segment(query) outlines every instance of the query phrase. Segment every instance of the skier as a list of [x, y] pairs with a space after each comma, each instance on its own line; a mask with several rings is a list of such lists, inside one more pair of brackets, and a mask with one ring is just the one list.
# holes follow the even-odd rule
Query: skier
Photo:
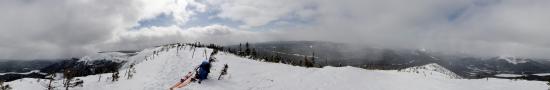
[[170, 90], [174, 90], [175, 88], [179, 88], [183, 87], [187, 85], [191, 82], [192, 82], [192, 77], [194, 77], [194, 73], [192, 72], [188, 72], [184, 77], [183, 76], [181, 80], [180, 78], [180, 81], [175, 84], [175, 85], [170, 88]]
[[211, 65], [207, 60], [205, 61], [204, 61], [200, 64], [199, 69], [196, 75], [197, 80], [198, 78], [198, 83], [200, 84], [202, 80], [208, 79], [207, 78], [207, 77], [210, 71]]

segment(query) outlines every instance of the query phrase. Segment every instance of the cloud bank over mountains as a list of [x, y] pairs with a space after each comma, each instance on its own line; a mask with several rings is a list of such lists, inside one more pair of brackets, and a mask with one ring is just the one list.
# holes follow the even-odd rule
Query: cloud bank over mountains
[[[48, 59], [76, 57], [100, 51], [106, 51], [128, 49], [135, 49], [175, 42], [192, 42], [197, 41], [222, 44], [233, 44], [241, 42], [258, 42], [280, 40], [315, 40], [339, 42], [388, 48], [402, 48], [415, 49], [422, 48], [434, 51], [449, 53], [459, 53], [486, 56], [514, 56], [544, 58], [550, 58], [544, 54], [550, 53], [549, 33], [550, 15], [550, 1], [544, 0], [414, 0], [410, 1], [394, 0], [278, 0], [51, 0], [47, 1], [35, 0], [1, 0], [0, 5], [0, 38], [0, 59], [19, 59], [23, 60], [36, 59]], [[152, 23], [139, 23], [144, 21], [155, 21]], [[164, 23], [157, 26], [153, 23]]]

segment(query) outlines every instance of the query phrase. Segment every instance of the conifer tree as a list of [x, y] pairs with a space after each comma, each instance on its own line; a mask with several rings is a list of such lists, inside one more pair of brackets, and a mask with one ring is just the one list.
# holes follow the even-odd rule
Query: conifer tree
[[64, 74], [63, 72], [64, 80], [63, 84], [65, 88], [65, 90], [69, 90], [69, 87], [82, 86], [83, 82], [83, 80], [79, 79], [74, 80], [74, 79], [78, 73], [79, 72], [69, 69], [64, 69]]
[[241, 56], [243, 55], [242, 50], [242, 45], [243, 44], [239, 43], [239, 47], [237, 51], [237, 54]]
[[246, 47], [245, 54], [247, 56], [251, 54], [250, 46], [248, 42], [246, 42], [245, 47]]
[[312, 52], [311, 65], [312, 68], [315, 64], [315, 52]]
[[251, 54], [252, 58], [255, 59], [256, 59], [257, 55], [257, 52], [255, 48], [253, 48]]

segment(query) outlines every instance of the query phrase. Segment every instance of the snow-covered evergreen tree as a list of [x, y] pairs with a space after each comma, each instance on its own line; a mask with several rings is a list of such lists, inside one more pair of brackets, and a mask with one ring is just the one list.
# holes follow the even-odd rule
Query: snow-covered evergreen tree
[[247, 56], [251, 55], [251, 51], [250, 46], [248, 42], [247, 41], [245, 45], [246, 49], [245, 52], [245, 56]]
[[131, 63], [133, 64], [130, 64], [129, 70], [128, 68], [126, 75], [127, 73], [127, 79], [131, 79], [132, 78], [134, 73], [136, 73], [135, 66], [134, 68], [135, 64], [136, 63]]

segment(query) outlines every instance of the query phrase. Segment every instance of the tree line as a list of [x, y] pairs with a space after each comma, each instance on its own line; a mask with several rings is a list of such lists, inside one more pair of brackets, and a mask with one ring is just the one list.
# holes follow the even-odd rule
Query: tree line
[[304, 55], [302, 59], [288, 58], [278, 53], [274, 54], [260, 54], [258, 49], [254, 48], [251, 44], [247, 42], [243, 44], [244, 43], [239, 43], [238, 47], [234, 48], [222, 47], [224, 46], [213, 44], [202, 44], [198, 42], [186, 44], [195, 47], [204, 47], [212, 49], [214, 49], [214, 51], [221, 51], [230, 53], [238, 56], [255, 60], [260, 61], [267, 62], [280, 63], [292, 65], [296, 66], [309, 67], [319, 67], [323, 66], [317, 63], [316, 64], [315, 53], [313, 50], [311, 56], [305, 55]]

